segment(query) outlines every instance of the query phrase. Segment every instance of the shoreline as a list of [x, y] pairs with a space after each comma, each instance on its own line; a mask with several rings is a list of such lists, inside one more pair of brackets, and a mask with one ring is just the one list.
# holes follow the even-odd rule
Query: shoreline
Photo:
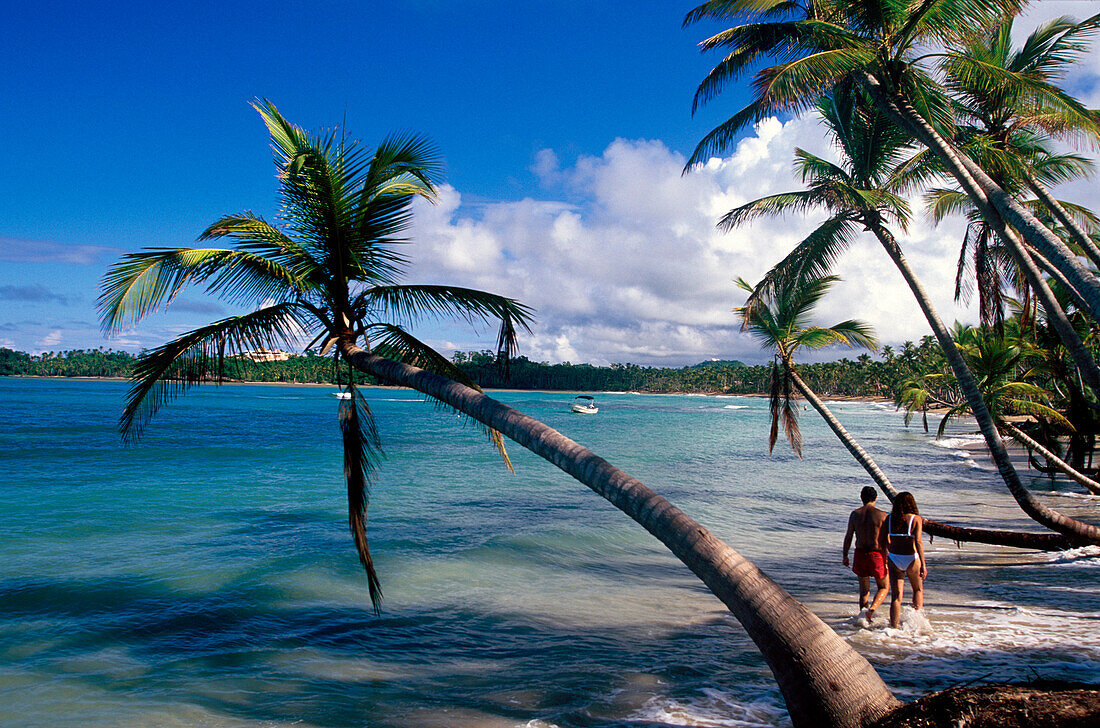
[[[590, 392], [603, 395], [632, 394], [661, 395], [689, 395], [713, 397], [737, 397], [766, 398], [770, 395], [763, 393], [745, 393], [733, 394], [722, 392], [702, 392], [682, 391], [656, 392], [637, 390], [598, 390], [530, 389], [500, 387], [496, 388], [485, 388], [484, 392], [528, 392], [555, 393]], [[343, 386], [332, 383], [306, 382], [282, 382], [239, 380], [227, 380], [220, 383], [204, 382], [218, 386], [237, 385], [284, 387], [319, 387], [336, 388]], [[90, 376], [74, 375], [70, 376], [11, 374], [0, 378], [43, 380], [63, 380], [121, 382], [131, 382], [129, 377]], [[876, 395], [819, 395], [823, 401], [865, 402], [878, 403], [893, 403], [892, 399]], [[408, 389], [397, 385], [362, 384], [357, 386], [368, 389]], [[795, 397], [798, 401], [803, 401], [803, 397]]]

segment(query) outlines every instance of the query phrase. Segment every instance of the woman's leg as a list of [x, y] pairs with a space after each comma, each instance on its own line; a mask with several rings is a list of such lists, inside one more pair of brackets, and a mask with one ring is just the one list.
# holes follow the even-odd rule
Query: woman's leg
[[891, 599], [890, 610], [890, 623], [891, 627], [895, 628], [899, 627], [900, 623], [904, 578], [905, 574], [899, 570], [891, 563], [889, 565], [889, 572]]
[[923, 610], [923, 581], [920, 576], [921, 563], [918, 557], [910, 566], [906, 572], [912, 587], [913, 593], [912, 605], [915, 610]]

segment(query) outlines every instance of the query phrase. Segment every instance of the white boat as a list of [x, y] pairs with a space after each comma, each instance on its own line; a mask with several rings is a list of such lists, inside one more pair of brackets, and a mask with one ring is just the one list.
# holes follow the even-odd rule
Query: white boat
[[340, 391], [342, 392], [332, 392], [331, 394], [338, 399], [343, 400], [348, 400], [352, 399], [352, 393], [350, 392]]
[[579, 395], [573, 399], [571, 406], [571, 412], [581, 414], [594, 414], [598, 413], [598, 408], [592, 396], [586, 395]]

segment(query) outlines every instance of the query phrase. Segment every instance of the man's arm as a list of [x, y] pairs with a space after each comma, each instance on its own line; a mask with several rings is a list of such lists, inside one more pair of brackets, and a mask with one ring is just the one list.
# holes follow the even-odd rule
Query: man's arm
[[843, 566], [849, 566], [849, 552], [856, 525], [856, 515], [854, 512], [850, 515], [843, 543]]
[[884, 560], [887, 557], [888, 550], [887, 545], [887, 514], [880, 511], [877, 522], [876, 541], [877, 549], [882, 552]]

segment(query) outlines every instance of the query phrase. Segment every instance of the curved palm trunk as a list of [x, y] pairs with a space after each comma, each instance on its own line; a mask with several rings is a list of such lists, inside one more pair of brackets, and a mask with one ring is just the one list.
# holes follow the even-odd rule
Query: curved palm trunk
[[1051, 451], [1019, 429], [1007, 421], [999, 420], [997, 424], [1001, 429], [1005, 431], [1014, 439], [1037, 452], [1053, 464], [1055, 468], [1077, 483], [1083, 486], [1095, 495], [1100, 495], [1100, 484], [1081, 473], [1059, 458]]
[[936, 337], [955, 375], [961, 391], [970, 407], [986, 442], [997, 469], [1013, 497], [1024, 511], [1035, 521], [1068, 537], [1073, 541], [1100, 545], [1100, 528], [1068, 517], [1040, 503], [1023, 484], [1018, 475], [974, 379], [950, 334], [939, 317], [919, 280], [910, 267], [895, 239], [881, 223], [877, 215], [865, 215], [867, 225], [878, 239], [907, 282]]
[[1100, 251], [1086, 232], [1073, 217], [1041, 182], [1029, 171], [1025, 169], [1026, 179], [1029, 186], [1039, 199], [1070, 234], [1074, 241], [1081, 247], [1085, 254], [1094, 264], [1100, 267]]
[[[1078, 335], [1038, 269], [1033, 258], [1016, 234], [1008, 228], [1006, 221], [1021, 231], [1038, 252], [1063, 273], [1093, 319], [1100, 322], [1100, 283], [1059, 239], [999, 187], [975, 164], [940, 137], [933, 127], [910, 106], [887, 98], [876, 80], [866, 73], [865, 84], [879, 109], [910, 132], [939, 159], [956, 179], [986, 220], [1008, 246], [1014, 258], [1042, 303], [1051, 325], [1062, 340], [1086, 382], [1100, 397], [1100, 370]], [[1021, 215], [1007, 215], [995, 201], [1012, 205]]]
[[[1035, 262], [1045, 273], [1058, 282], [1061, 286], [1073, 300], [1078, 309], [1082, 311], [1087, 311], [1087, 304], [1079, 292], [1074, 288], [1060, 271], [1040, 256], [1034, 256]], [[1030, 247], [1029, 252], [1034, 252]]]
[[998, 229], [1006, 223], [1019, 230], [1027, 241], [1064, 273], [1087, 300], [1094, 319], [1100, 320], [1100, 283], [1061, 240], [990, 178], [982, 169], [964, 154], [957, 153], [919, 113], [903, 100], [888, 98], [875, 78], [866, 73], [863, 83], [880, 109], [899, 122], [936, 155], [980, 210], [984, 218]]
[[1008, 242], [1013, 255], [1031, 287], [1035, 292], [1047, 314], [1048, 321], [1066, 347], [1083, 379], [1096, 394], [1100, 397], [1100, 370], [1046, 281], [1040, 273], [1040, 266], [1048, 268], [1054, 277], [1061, 282], [1083, 311], [1088, 311], [1088, 301], [1063, 272], [1041, 256], [1032, 255], [1033, 250], [1010, 229], [1004, 229], [999, 236]]
[[430, 395], [498, 431], [561, 469], [611, 502], [660, 540], [708, 586], [745, 628], [769, 664], [783, 694], [795, 727], [831, 726], [856, 728], [869, 725], [899, 704], [872, 666], [823, 622], [749, 561], [655, 492], [595, 454], [546, 425], [461, 384], [423, 370], [369, 354], [357, 346], [342, 341], [341, 353], [356, 368], [379, 378]]
[[[1064, 536], [1052, 533], [1031, 533], [994, 529], [979, 529], [959, 527], [940, 523], [925, 517], [923, 528], [927, 533], [956, 541], [976, 542], [1030, 549], [1057, 550], [1068, 548], [1070, 544]], [[820, 415], [853, 456], [864, 468], [892, 502], [899, 493], [874, 461], [843, 426], [831, 411], [791, 367], [790, 375], [795, 386]]]

